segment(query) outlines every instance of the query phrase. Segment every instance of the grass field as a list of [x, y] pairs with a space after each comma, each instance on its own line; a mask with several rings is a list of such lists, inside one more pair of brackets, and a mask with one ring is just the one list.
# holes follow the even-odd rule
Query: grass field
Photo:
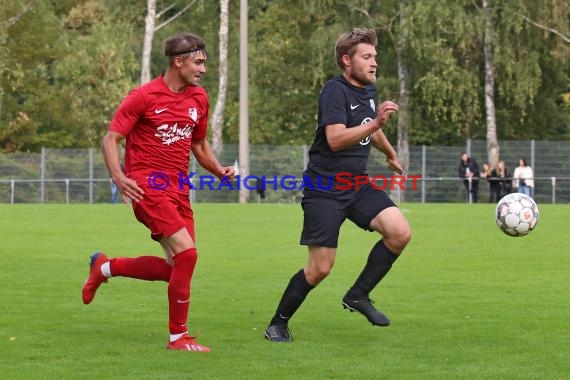
[[106, 205], [0, 205], [0, 376], [4, 379], [376, 379], [570, 379], [570, 242], [568, 235], [570, 205], [540, 205], [541, 217], [536, 230], [527, 237], [511, 238], [499, 232], [493, 221], [494, 205], [432, 204], [404, 204], [402, 208], [415, 231], [411, 244], [382, 284], [371, 294], [378, 307], [391, 317], [392, 325], [387, 328], [372, 327], [362, 316], [342, 310], [340, 300], [359, 272], [376, 237], [348, 223], [343, 227], [336, 265], [331, 275], [311, 294], [290, 324], [296, 342], [288, 345], [271, 344], [263, 339], [263, 332], [291, 275], [305, 264], [307, 250], [298, 244], [302, 215], [299, 205], [197, 204], [196, 208], [199, 260], [193, 281], [190, 331], [200, 334], [199, 341], [213, 348], [210, 354], [166, 351], [167, 327], [166, 284], [115, 277], [101, 287], [93, 304], [86, 306], [81, 303], [80, 289], [88, 271], [88, 255], [97, 249], [112, 255], [161, 254], [158, 245], [150, 240], [147, 230], [135, 220], [129, 207]]

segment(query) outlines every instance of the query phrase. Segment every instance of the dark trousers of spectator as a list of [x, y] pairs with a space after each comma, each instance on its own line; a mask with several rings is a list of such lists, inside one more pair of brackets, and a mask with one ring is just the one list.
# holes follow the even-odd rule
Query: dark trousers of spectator
[[500, 190], [500, 199], [509, 194], [512, 192], [512, 185], [511, 187], [510, 183], [501, 183]]
[[495, 186], [491, 185], [489, 187], [489, 203], [496, 203], [501, 199], [502, 195], [501, 187], [499, 185]]
[[477, 203], [478, 199], [478, 195], [479, 181], [478, 179], [473, 179], [472, 181], [466, 180], [463, 181], [467, 194], [467, 200], [466, 198], [467, 203]]

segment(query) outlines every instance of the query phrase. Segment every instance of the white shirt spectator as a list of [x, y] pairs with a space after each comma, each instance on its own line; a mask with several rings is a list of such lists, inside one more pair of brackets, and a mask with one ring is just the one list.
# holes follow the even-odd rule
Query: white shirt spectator
[[529, 166], [525, 166], [523, 167], [519, 166], [515, 168], [514, 175], [514, 181], [513, 186], [515, 187], [519, 187], [519, 182], [520, 180], [524, 180], [525, 185], [534, 188], [534, 176], [532, 168]]

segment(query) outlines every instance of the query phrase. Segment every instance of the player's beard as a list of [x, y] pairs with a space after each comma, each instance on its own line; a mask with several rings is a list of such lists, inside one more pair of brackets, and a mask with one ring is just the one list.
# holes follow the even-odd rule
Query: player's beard
[[371, 73], [368, 71], [362, 71], [356, 70], [353, 68], [350, 73], [352, 78], [363, 87], [370, 84], [375, 82], [376, 80], [376, 75]]

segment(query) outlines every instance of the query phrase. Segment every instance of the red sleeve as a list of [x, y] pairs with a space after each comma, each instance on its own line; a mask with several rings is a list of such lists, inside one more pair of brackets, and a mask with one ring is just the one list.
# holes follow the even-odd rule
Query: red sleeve
[[193, 139], [197, 140], [201, 140], [205, 138], [207, 134], [208, 118], [209, 117], [208, 112], [209, 107], [207, 94], [204, 92], [199, 96], [198, 101], [200, 105], [201, 111], [201, 116], [195, 129], [193, 133]]
[[117, 132], [124, 136], [128, 135], [137, 123], [140, 117], [144, 116], [145, 104], [145, 100], [140, 90], [138, 89], [134, 89], [125, 97], [115, 113], [109, 127], [109, 131]]

